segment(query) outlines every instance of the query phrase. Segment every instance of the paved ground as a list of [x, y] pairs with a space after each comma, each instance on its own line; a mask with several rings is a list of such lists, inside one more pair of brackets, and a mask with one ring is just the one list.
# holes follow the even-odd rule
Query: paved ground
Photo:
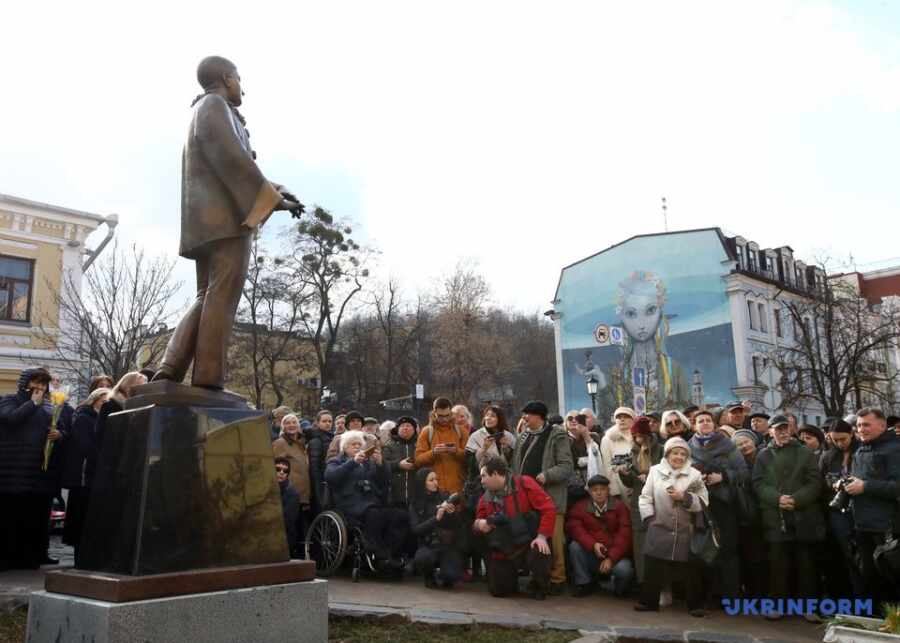
[[[523, 597], [503, 599], [491, 598], [483, 583], [473, 583], [454, 590], [425, 590], [417, 577], [398, 583], [387, 583], [366, 579], [354, 584], [347, 578], [330, 578], [328, 599], [335, 614], [382, 617], [394, 615], [420, 621], [449, 624], [474, 622], [535, 627], [545, 626], [603, 632], [627, 637], [631, 640], [678, 640], [747, 643], [751, 641], [822, 641], [823, 626], [810, 625], [797, 618], [787, 618], [775, 624], [760, 617], [731, 617], [720, 611], [701, 619], [690, 617], [682, 605], [649, 614], [633, 612], [633, 600], [598, 595], [577, 599], [570, 596], [548, 597], [543, 603]], [[37, 571], [0, 572], [0, 607], [26, 603], [28, 592], [43, 589], [43, 572], [73, 564], [71, 549], [62, 545], [56, 536], [51, 541], [51, 556], [61, 559], [61, 565], [45, 567]]]

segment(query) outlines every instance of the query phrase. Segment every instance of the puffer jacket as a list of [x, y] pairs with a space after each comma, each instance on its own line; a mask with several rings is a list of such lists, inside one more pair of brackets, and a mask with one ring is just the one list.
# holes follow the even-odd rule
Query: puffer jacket
[[[419, 434], [417, 441], [415, 463], [418, 468], [428, 467], [433, 468], [438, 475], [440, 489], [449, 493], [454, 493], [462, 490], [465, 477], [465, 466], [466, 452], [465, 448], [469, 438], [469, 434], [467, 430], [451, 425], [444, 426], [428, 425], [423, 428]], [[455, 453], [434, 453], [434, 447], [443, 444], [453, 444], [457, 447]]]
[[91, 405], [82, 405], [75, 410], [73, 422], [65, 441], [63, 470], [61, 483], [64, 488], [71, 489], [85, 486], [85, 478], [86, 460], [95, 447], [95, 426], [98, 414]]
[[0, 398], [0, 494], [52, 494], [57, 490], [61, 472], [63, 439], [56, 441], [48, 472], [42, 471], [43, 454], [51, 420], [51, 407], [48, 401], [37, 407], [31, 400], [31, 396], [26, 387], [33, 375], [44, 369], [25, 369], [20, 374], [16, 393]]
[[406, 471], [398, 466], [400, 462], [407, 459], [414, 464], [417, 437], [414, 432], [409, 440], [404, 440], [399, 435], [396, 426], [390, 432], [391, 437], [382, 449], [382, 456], [390, 471], [391, 476], [390, 487], [390, 504], [405, 508], [409, 507], [415, 494], [414, 484], [415, 468]]
[[[644, 555], [659, 559], [683, 562], [689, 561], [691, 528], [695, 514], [702, 511], [701, 503], [708, 504], [708, 493], [699, 471], [691, 466], [690, 460], [680, 469], [674, 471], [667, 460], [663, 459], [651, 468], [640, 495], [639, 504], [640, 515], [647, 533], [643, 546]], [[671, 486], [686, 493], [683, 500], [676, 503], [669, 496], [666, 490]]]
[[[774, 441], [757, 455], [753, 470], [753, 486], [758, 500], [765, 541], [770, 542], [818, 542], [825, 538], [825, 524], [822, 507], [819, 502], [821, 487], [816, 461], [811, 451], [796, 440], [792, 440], [782, 447], [776, 447]], [[778, 502], [781, 495], [793, 496], [796, 507], [794, 511], [783, 511], [779, 509]]]
[[367, 460], [361, 464], [350, 458], [346, 454], [342, 455], [329, 461], [326, 467], [325, 476], [335, 507], [348, 519], [359, 522], [369, 508], [382, 505], [387, 492], [389, 481], [388, 468], [383, 464], [379, 466], [371, 460]]
[[881, 436], [869, 442], [863, 442], [853, 455], [851, 472], [854, 476], [864, 480], [864, 489], [861, 494], [851, 497], [850, 503], [856, 529], [860, 531], [886, 533], [889, 529], [896, 533], [900, 532], [900, 439], [894, 431], [887, 429]]
[[310, 501], [310, 470], [308, 454], [305, 442], [298, 433], [297, 439], [291, 439], [282, 431], [278, 438], [272, 443], [273, 457], [286, 457], [291, 461], [290, 484], [297, 493], [301, 505], [308, 505]]
[[[553, 501], [557, 514], [565, 514], [567, 506], [567, 500], [568, 482], [574, 472], [574, 466], [568, 433], [562, 426], [546, 424], [544, 429], [551, 431], [546, 443], [543, 454], [541, 472], [545, 477], [545, 483], [543, 488]], [[525, 455], [527, 441], [524, 432], [517, 437], [511, 465], [512, 472], [517, 475], [521, 475], [523, 459]]]
[[622, 432], [615, 424], [606, 431], [601, 441], [601, 453], [604, 470], [604, 475], [610, 480], [610, 495], [623, 497], [627, 499], [631, 493], [631, 489], [623, 484], [613, 464], [613, 457], [631, 454], [633, 442], [630, 432]]

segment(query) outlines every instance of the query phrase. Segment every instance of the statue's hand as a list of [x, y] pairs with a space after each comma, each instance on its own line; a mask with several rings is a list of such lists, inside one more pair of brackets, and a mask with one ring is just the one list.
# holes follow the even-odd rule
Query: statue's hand
[[286, 211], [290, 211], [299, 210], [302, 206], [298, 201], [287, 198], [282, 198], [275, 210]]

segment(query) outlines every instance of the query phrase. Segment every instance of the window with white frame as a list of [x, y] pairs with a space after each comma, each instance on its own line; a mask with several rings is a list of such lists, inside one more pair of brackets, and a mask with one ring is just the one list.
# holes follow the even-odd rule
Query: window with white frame
[[782, 309], [776, 305], [773, 309], [773, 314], [775, 329], [776, 336], [780, 338], [783, 337], [782, 320]]
[[758, 330], [758, 324], [757, 311], [756, 307], [755, 302], [749, 300], [747, 301], [748, 309], [749, 325], [751, 330]]

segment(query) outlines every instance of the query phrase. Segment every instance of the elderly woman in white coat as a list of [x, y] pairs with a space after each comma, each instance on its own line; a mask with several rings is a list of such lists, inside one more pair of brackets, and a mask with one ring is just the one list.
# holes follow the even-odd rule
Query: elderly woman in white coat
[[664, 456], [660, 463], [651, 467], [639, 499], [639, 512], [647, 532], [643, 548], [645, 574], [636, 611], [658, 611], [661, 587], [666, 580], [680, 578], [685, 580], [688, 610], [692, 616], [704, 617], [701, 567], [690, 557], [690, 539], [696, 516], [709, 501], [707, 491], [699, 471], [691, 466], [689, 445], [680, 436], [667, 439], [664, 448]]

